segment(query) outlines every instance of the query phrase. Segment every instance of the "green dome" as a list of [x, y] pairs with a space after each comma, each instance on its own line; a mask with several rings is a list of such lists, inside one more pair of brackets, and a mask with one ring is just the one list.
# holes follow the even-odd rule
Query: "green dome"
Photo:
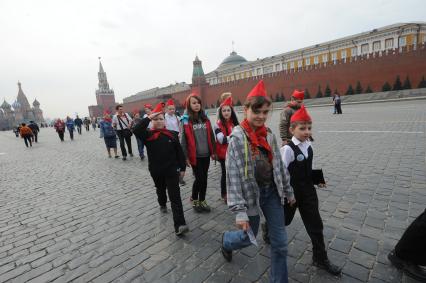
[[247, 62], [247, 60], [243, 57], [239, 55], [234, 51], [232, 51], [229, 56], [225, 58], [219, 66], [219, 68], [224, 67], [226, 67], [230, 65], [239, 65], [239, 64]]

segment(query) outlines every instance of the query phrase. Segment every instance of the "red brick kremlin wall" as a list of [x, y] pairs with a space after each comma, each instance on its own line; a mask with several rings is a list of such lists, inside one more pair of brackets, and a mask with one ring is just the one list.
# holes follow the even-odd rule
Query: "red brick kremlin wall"
[[[207, 106], [216, 105], [219, 96], [224, 92], [232, 92], [235, 104], [239, 99], [243, 103], [247, 94], [251, 89], [260, 79], [264, 80], [267, 91], [269, 95], [275, 98], [276, 94], [283, 94], [287, 100], [294, 89], [308, 89], [311, 97], [315, 97], [320, 85], [323, 94], [327, 84], [333, 92], [336, 88], [340, 94], [345, 94], [350, 83], [354, 89], [359, 80], [364, 91], [369, 85], [373, 92], [381, 91], [385, 81], [392, 85], [395, 81], [397, 74], [403, 83], [407, 75], [410, 80], [412, 88], [416, 88], [423, 75], [426, 75], [426, 48], [424, 44], [416, 46], [415, 51], [413, 46], [408, 46], [399, 50], [391, 50], [379, 54], [378, 52], [367, 55], [348, 58], [344, 61], [337, 61], [336, 64], [329, 63], [325, 65], [308, 66], [297, 70], [276, 72], [271, 74], [210, 86], [207, 84], [199, 87], [193, 86], [194, 91], [196, 88], [200, 93], [203, 100], [203, 105]], [[125, 104], [125, 111], [131, 111], [135, 108], [142, 108], [144, 103], [158, 103], [159, 101], [168, 99], [169, 97], [149, 99]], [[170, 95], [178, 102], [183, 102], [184, 99], [191, 91], [185, 91]]]

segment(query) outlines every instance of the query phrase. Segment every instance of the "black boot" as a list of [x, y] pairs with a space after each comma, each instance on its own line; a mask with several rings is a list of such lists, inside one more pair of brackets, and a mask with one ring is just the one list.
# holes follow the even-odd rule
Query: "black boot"
[[421, 268], [417, 265], [410, 262], [404, 260], [400, 258], [396, 255], [394, 250], [393, 250], [388, 254], [388, 258], [391, 263], [397, 268], [402, 270], [406, 275], [415, 279], [421, 282], [426, 282], [426, 271]]
[[330, 259], [317, 260], [314, 256], [313, 261], [313, 265], [319, 268], [323, 269], [329, 273], [333, 275], [337, 276], [341, 274], [341, 268], [333, 264], [328, 260]]
[[224, 233], [222, 233], [221, 249], [220, 249], [222, 254], [226, 261], [231, 262], [232, 260], [232, 251], [229, 251], [225, 250], [224, 245], [223, 239], [224, 237]]

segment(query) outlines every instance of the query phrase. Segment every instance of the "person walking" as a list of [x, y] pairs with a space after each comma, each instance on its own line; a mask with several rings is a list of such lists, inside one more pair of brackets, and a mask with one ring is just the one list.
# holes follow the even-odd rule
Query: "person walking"
[[81, 135], [82, 133], [82, 128], [83, 122], [79, 117], [77, 114], [75, 121], [74, 119], [74, 123], [77, 128], [78, 134]]
[[127, 144], [128, 154], [129, 152], [130, 157], [133, 157], [131, 141], [131, 136], [133, 135], [131, 131], [132, 123], [132, 118], [128, 114], [123, 111], [123, 105], [116, 105], [116, 115], [113, 116], [112, 121], [113, 126], [116, 131], [120, 143], [120, 147], [122, 154], [122, 159], [124, 162], [127, 158], [127, 153], [126, 149], [125, 144]]
[[339, 94], [338, 95], [337, 91], [333, 97], [334, 109], [334, 114], [342, 114], [341, 102], [341, 98]]
[[[179, 181], [179, 175], [184, 175], [186, 167], [184, 154], [180, 144], [178, 134], [165, 128], [165, 119], [163, 111], [163, 106], [160, 102], [155, 108], [150, 115], [137, 123], [134, 128], [134, 133], [142, 139], [147, 148], [148, 162], [148, 167], [152, 178], [156, 187], [156, 191], [161, 213], [167, 213], [167, 193], [170, 199], [174, 225], [176, 235], [181, 236], [189, 230], [184, 217], [184, 213], [180, 194]], [[147, 129], [149, 124], [151, 124], [151, 128]]]
[[85, 117], [83, 122], [85, 126], [87, 132], [88, 130], [89, 132], [90, 127], [90, 123], [91, 123], [89, 118], [87, 117]]
[[97, 123], [97, 118], [96, 117], [92, 117], [91, 122], [92, 127], [94, 131], [96, 131]]
[[66, 118], [66, 127], [69, 133], [71, 141], [73, 141], [74, 137], [74, 131], [75, 129], [74, 122], [68, 115]]
[[283, 166], [276, 138], [270, 129], [266, 127], [265, 123], [270, 112], [272, 103], [266, 92], [262, 79], [249, 93], [244, 104], [244, 114], [245, 118], [233, 131], [230, 138], [226, 159], [226, 177], [228, 193], [228, 206], [236, 216], [236, 224], [239, 230], [235, 231], [227, 231], [222, 234], [221, 254], [228, 261], [232, 261], [232, 251], [248, 247], [253, 243], [257, 243], [255, 238], [258, 231], [261, 214], [265, 217], [269, 224], [271, 242], [270, 259], [271, 263], [269, 281], [288, 283], [287, 256], [287, 235], [285, 226], [283, 205], [287, 202], [293, 205], [295, 200], [288, 173]]
[[182, 116], [181, 135], [181, 144], [187, 161], [187, 165], [192, 167], [195, 178], [192, 189], [192, 193], [193, 209], [197, 212], [209, 212], [212, 210], [206, 201], [206, 196], [208, 175], [208, 171], [210, 164], [210, 158], [215, 159], [215, 142], [214, 135], [210, 121], [202, 107], [201, 98], [195, 94], [191, 94], [187, 97], [186, 110], [186, 114]]
[[120, 158], [117, 154], [117, 141], [116, 143], [117, 138], [116, 133], [112, 125], [112, 119], [109, 113], [105, 112], [103, 118], [104, 119], [99, 122], [100, 128], [100, 138], [103, 138], [105, 143], [109, 159], [110, 158], [112, 157], [111, 153], [111, 149], [113, 149], [115, 158]]
[[[139, 155], [141, 160], [143, 161], [145, 157], [144, 150], [144, 144], [143, 139], [136, 135], [135, 136], [137, 143]], [[135, 125], [141, 121], [140, 114], [138, 110], [136, 110], [135, 112], [134, 110], [133, 125]]]
[[26, 147], [32, 147], [32, 139], [33, 133], [31, 129], [24, 123], [21, 124], [20, 133], [22, 139], [23, 137]]
[[229, 139], [232, 132], [233, 128], [239, 124], [236, 114], [233, 108], [232, 97], [227, 97], [221, 104], [218, 110], [218, 120], [214, 126], [214, 130], [216, 138], [216, 151], [218, 159], [220, 163], [222, 172], [220, 186], [221, 184], [221, 196], [223, 201], [227, 204], [226, 178], [226, 173], [225, 162]]
[[65, 124], [61, 119], [57, 119], [54, 125], [54, 127], [62, 143], [64, 140]]
[[32, 138], [35, 143], [39, 142], [38, 141], [38, 134], [40, 130], [39, 126], [33, 121], [30, 121], [28, 125], [28, 126], [32, 131], [33, 134]]
[[288, 103], [286, 108], [281, 112], [280, 116], [279, 129], [280, 135], [282, 142], [282, 146], [286, 145], [289, 141], [291, 141], [292, 136], [290, 131], [289, 129], [291, 116], [300, 108], [303, 103], [304, 99], [304, 91], [296, 90], [294, 90], [291, 96], [291, 101]]

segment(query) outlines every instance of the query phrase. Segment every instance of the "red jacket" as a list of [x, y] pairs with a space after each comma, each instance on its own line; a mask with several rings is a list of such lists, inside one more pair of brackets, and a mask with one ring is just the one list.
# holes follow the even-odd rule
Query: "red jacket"
[[[195, 166], [196, 164], [196, 143], [193, 130], [193, 122], [189, 121], [183, 124], [183, 133], [185, 136], [187, 144], [187, 155], [191, 166]], [[212, 129], [211, 124], [209, 120], [205, 120], [206, 125], [207, 135], [209, 151], [212, 158], [214, 157], [214, 151], [211, 133], [212, 135]]]
[[[218, 142], [216, 142], [216, 153], [218, 157], [218, 159], [223, 160], [225, 160], [228, 146], [228, 141], [225, 141], [227, 142], [222, 144]], [[218, 121], [217, 122], [217, 126], [226, 138], [227, 134], [225, 133], [228, 133], [228, 137], [229, 136], [234, 126], [231, 121], [225, 125], [224, 126], [220, 120]], [[226, 126], [227, 128], [227, 129], [225, 128]]]

